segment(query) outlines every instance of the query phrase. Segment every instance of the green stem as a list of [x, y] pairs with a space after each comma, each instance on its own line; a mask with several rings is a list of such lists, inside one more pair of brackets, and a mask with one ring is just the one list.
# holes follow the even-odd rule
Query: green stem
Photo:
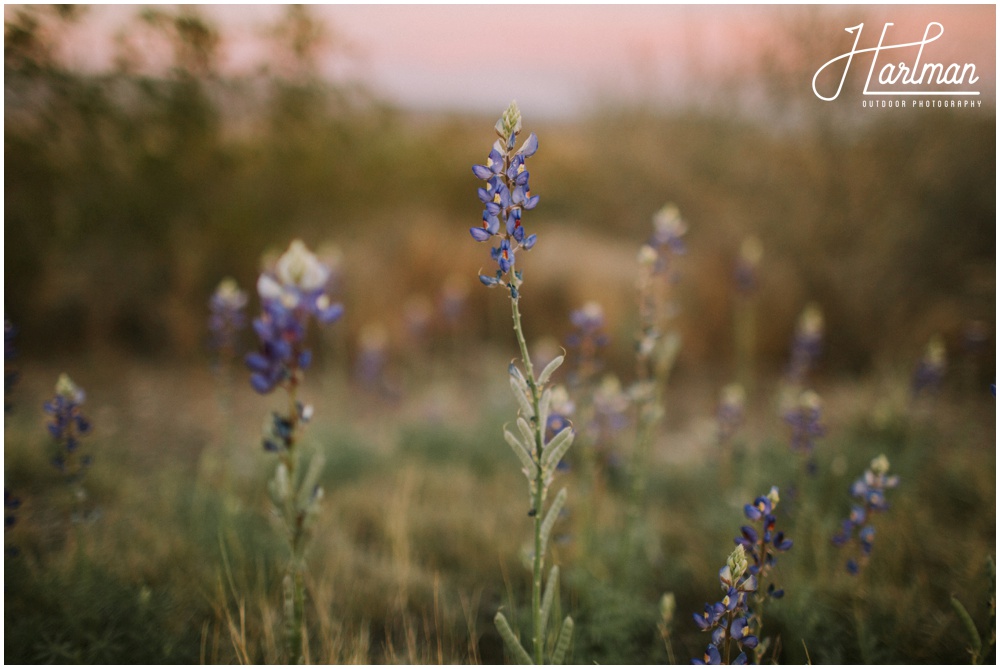
[[[544, 427], [539, 417], [540, 401], [540, 393], [533, 373], [533, 369], [522, 327], [518, 299], [511, 296], [512, 313], [514, 328], [526, 374], [526, 380], [532, 396], [532, 405], [534, 412], [535, 459], [538, 464], [536, 470], [533, 506], [534, 512], [534, 542], [532, 596], [532, 633], [534, 660], [535, 664], [544, 664], [542, 631], [543, 623], [541, 615], [543, 562], [542, 529], [544, 493], [544, 474], [542, 466], [542, 452], [544, 444]], [[517, 281], [512, 275], [512, 282]]]
[[657, 420], [651, 415], [653, 408], [661, 405], [663, 395], [658, 383], [652, 397], [645, 400], [639, 408], [637, 419], [638, 421], [636, 442], [631, 464], [630, 487], [626, 514], [626, 525], [623, 546], [623, 556], [626, 563], [631, 559], [634, 548], [634, 542], [646, 486], [646, 477], [649, 446]]
[[299, 664], [302, 659], [302, 633], [304, 621], [304, 599], [305, 601], [302, 547], [304, 514], [295, 509], [298, 496], [298, 487], [295, 476], [297, 468], [298, 452], [295, 447], [299, 418], [297, 399], [298, 377], [294, 372], [286, 388], [288, 396], [289, 410], [288, 417], [291, 427], [291, 435], [288, 442], [288, 449], [283, 458], [287, 470], [290, 489], [285, 501], [285, 521], [290, 533], [289, 538], [290, 558], [288, 569], [292, 581], [293, 593], [293, 605], [292, 618], [287, 629], [287, 641], [290, 664]]

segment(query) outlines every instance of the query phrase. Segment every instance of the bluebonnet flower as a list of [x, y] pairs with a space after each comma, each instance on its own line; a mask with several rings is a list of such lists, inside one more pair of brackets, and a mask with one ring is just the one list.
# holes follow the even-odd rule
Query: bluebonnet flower
[[499, 267], [493, 275], [480, 275], [480, 280], [485, 286], [505, 285], [510, 289], [512, 297], [516, 298], [520, 278], [513, 270], [516, 252], [521, 249], [530, 250], [538, 240], [536, 234], [526, 235], [521, 220], [523, 211], [532, 209], [538, 204], [539, 196], [530, 193], [527, 159], [536, 153], [538, 146], [537, 136], [532, 132], [519, 149], [515, 151], [516, 139], [521, 130], [521, 114], [516, 102], [512, 102], [495, 126], [498, 137], [489, 154], [485, 165], [474, 165], [472, 171], [476, 177], [486, 182], [485, 186], [478, 189], [477, 194], [484, 206], [481, 226], [471, 228], [470, 233], [476, 241], [483, 242], [499, 239], [499, 244], [491, 249], [491, 257]]
[[648, 380], [656, 376], [665, 381], [665, 376], [671, 363], [675, 342], [665, 335], [667, 324], [676, 315], [677, 307], [670, 295], [670, 287], [677, 275], [667, 269], [672, 267], [673, 256], [685, 253], [686, 247], [682, 239], [688, 228], [674, 205], [668, 204], [653, 216], [654, 231], [649, 241], [641, 247], [638, 256], [640, 271], [638, 283], [640, 332], [637, 339], [636, 352], [640, 381]]
[[[741, 526], [741, 534], [734, 539], [735, 544], [742, 546], [753, 563], [748, 568], [749, 573], [757, 577], [759, 582], [763, 582], [776, 562], [776, 554], [789, 550], [794, 543], [785, 536], [784, 532], [776, 530], [777, 519], [774, 512], [779, 500], [778, 488], [773, 486], [768, 495], [757, 497], [752, 504], [745, 505], [744, 510], [745, 516], [754, 524]], [[772, 587], [766, 592], [770, 597], [779, 598], [785, 593]]]
[[731, 440], [744, 421], [744, 415], [746, 396], [743, 386], [738, 383], [732, 383], [725, 386], [720, 393], [720, 400], [717, 412], [717, 437], [720, 444], [726, 444]]
[[913, 398], [919, 397], [924, 391], [935, 395], [940, 388], [946, 369], [947, 356], [944, 341], [939, 335], [935, 335], [929, 342], [922, 358], [914, 371], [911, 387]]
[[808, 390], [802, 393], [796, 406], [787, 412], [784, 417], [786, 422], [791, 426], [791, 451], [805, 454], [807, 458], [806, 464], [807, 470], [811, 474], [815, 473], [816, 465], [813, 455], [816, 439], [824, 434], [825, 430], [820, 422], [822, 405], [820, 398], [815, 392]]
[[571, 382], [577, 386], [586, 384], [602, 367], [599, 355], [600, 349], [608, 345], [610, 339], [604, 330], [605, 324], [604, 311], [600, 304], [594, 301], [590, 301], [570, 313], [570, 320], [575, 329], [567, 336], [566, 344], [574, 359], [573, 371], [571, 373]]
[[872, 551], [875, 534], [875, 529], [872, 523], [872, 515], [886, 511], [890, 507], [886, 497], [886, 491], [899, 485], [899, 476], [888, 476], [889, 462], [885, 455], [880, 455], [871, 461], [869, 467], [862, 476], [854, 482], [851, 488], [851, 496], [859, 502], [853, 505], [849, 517], [843, 520], [841, 529], [832, 539], [834, 546], [843, 547], [856, 539], [858, 547], [857, 556], [849, 558], [845, 565], [848, 572], [853, 575], [858, 574], [868, 561]]
[[739, 655], [730, 663], [735, 664], [747, 664], [746, 651], [756, 648], [759, 641], [751, 629], [749, 597], [758, 591], [758, 579], [750, 570], [744, 547], [738, 544], [719, 573], [720, 584], [725, 596], [713, 604], [706, 604], [703, 612], [693, 614], [694, 621], [702, 631], [711, 632], [711, 641], [703, 657], [693, 659], [692, 664], [729, 664], [733, 650], [740, 650]]
[[734, 273], [734, 278], [738, 293], [744, 296], [750, 296], [756, 292], [758, 285], [758, 268], [763, 255], [763, 248], [759, 239], [752, 236], [744, 239], [741, 245]]
[[54, 466], [69, 477], [71, 481], [77, 481], [82, 477], [85, 470], [92, 462], [91, 457], [80, 454], [80, 439], [91, 431], [91, 422], [82, 414], [81, 406], [85, 399], [85, 393], [65, 374], [61, 374], [56, 385], [56, 395], [43, 405], [45, 412], [53, 417], [47, 425], [49, 432], [55, 440], [57, 449], [52, 461]]
[[387, 374], [389, 336], [384, 326], [378, 323], [365, 325], [358, 334], [358, 348], [354, 366], [354, 380], [363, 389], [381, 396], [386, 399], [393, 399], [398, 395], [398, 391], [389, 381]]
[[309, 320], [314, 317], [322, 324], [331, 324], [343, 315], [343, 305], [331, 302], [326, 292], [329, 271], [300, 240], [295, 240], [277, 261], [273, 271], [261, 274], [257, 286], [263, 309], [262, 315], [254, 321], [253, 326], [261, 342], [260, 350], [246, 356], [246, 363], [251, 372], [251, 385], [258, 393], [267, 394], [280, 384], [298, 384], [300, 372], [308, 368], [311, 361], [311, 351], [304, 345]]
[[593, 446], [597, 453], [599, 460], [605, 465], [612, 468], [621, 464], [614, 449], [619, 436], [630, 424], [629, 412], [631, 407], [629, 394], [623, 390], [620, 380], [613, 374], [606, 374], [599, 385], [594, 391], [592, 405], [593, 412], [589, 428]]
[[212, 347], [222, 358], [227, 360], [233, 358], [237, 352], [237, 337], [246, 324], [246, 317], [244, 312], [247, 302], [247, 294], [241, 290], [234, 279], [227, 277], [222, 280], [210, 299], [209, 304], [210, 309], [209, 326], [212, 337]]
[[658, 254], [654, 269], [656, 273], [663, 273], [670, 265], [671, 255], [681, 255], [687, 252], [683, 237], [687, 230], [687, 225], [681, 217], [679, 210], [673, 203], [666, 205], [654, 214], [653, 221], [654, 231], [647, 244]]
[[798, 321], [792, 345], [791, 357], [788, 369], [788, 378], [792, 383], [801, 384], [810, 370], [814, 367], [821, 353], [824, 325], [823, 315], [818, 305], [810, 303], [803, 311]]

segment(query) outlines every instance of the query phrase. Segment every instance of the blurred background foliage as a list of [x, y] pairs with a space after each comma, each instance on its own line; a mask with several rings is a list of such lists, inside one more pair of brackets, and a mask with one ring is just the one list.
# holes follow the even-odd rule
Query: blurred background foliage
[[[470, 277], [479, 268], [465, 231], [479, 216], [470, 164], [483, 161], [491, 119], [404, 111], [374, 97], [361, 84], [326, 81], [317, 75], [316, 57], [342, 48], [334, 32], [302, 8], [293, 8], [270, 30], [272, 57], [252, 75], [236, 78], [218, 71], [219, 28], [193, 9], [139, 9], [132, 25], [116, 42], [116, 69], [95, 75], [75, 71], [56, 57], [60, 31], [87, 10], [78, 6], [21, 7], [10, 12], [5, 27], [5, 298], [7, 314], [22, 328], [25, 354], [109, 348], [147, 356], [192, 358], [203, 353], [205, 300], [223, 275], [234, 275], [243, 286], [253, 283], [262, 253], [300, 235], [315, 247], [332, 241], [345, 255], [345, 293], [353, 328], [401, 305], [411, 294], [434, 294], [450, 270]], [[572, 299], [618, 300], [631, 294], [632, 269], [623, 262], [645, 238], [651, 214], [667, 201], [675, 201], [691, 225], [691, 252], [684, 279], [685, 362], [707, 364], [730, 357], [731, 273], [739, 245], [751, 233], [763, 241], [761, 355], [773, 360], [783, 356], [793, 321], [807, 300], [819, 301], [828, 317], [830, 365], [858, 374], [904, 346], [909, 357], [937, 330], [957, 342], [966, 321], [995, 321], [995, 116], [992, 109], [832, 116], [794, 114], [810, 91], [789, 83], [789, 66], [765, 57], [759, 67], [770, 107], [750, 106], [721, 84], [714, 103], [661, 108], [603, 100], [584, 118], [536, 123], [525, 109], [527, 124], [543, 138], [534, 173], [544, 204], [535, 214], [538, 233], [560, 238], [560, 260], [546, 256], [545, 284], [525, 307], [537, 332], [561, 332]], [[169, 67], [151, 72], [142, 59], [152, 43], [172, 54]], [[507, 330], [478, 328], [475, 336], [507, 340]]]

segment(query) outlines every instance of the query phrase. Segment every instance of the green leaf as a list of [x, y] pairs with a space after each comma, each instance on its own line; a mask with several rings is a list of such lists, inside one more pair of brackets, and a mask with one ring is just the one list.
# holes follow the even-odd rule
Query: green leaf
[[523, 443], [512, 433], [505, 427], [504, 430], [504, 436], [507, 442], [520, 460], [529, 479], [533, 479], [537, 472], [537, 465], [531, 457]]
[[276, 468], [274, 478], [270, 481], [269, 486], [273, 502], [279, 509], [283, 507], [290, 494], [289, 485], [288, 469], [284, 463], [279, 463]]
[[558, 595], [558, 587], [559, 566], [552, 566], [548, 579], [546, 583], [542, 601], [541, 617], [542, 629], [541, 639], [545, 639], [547, 626], [550, 618], [553, 602]]
[[573, 442], [574, 436], [572, 428], [568, 426], [555, 435], [552, 439], [543, 449], [542, 459], [543, 467], [547, 470], [551, 470], [557, 465]]
[[557, 640], [555, 648], [551, 657], [551, 664], [563, 664], [566, 653], [569, 648], [574, 626], [572, 618], [568, 615], [564, 620]]
[[313, 491], [319, 479], [325, 464], [325, 459], [321, 454], [315, 454], [310, 462], [309, 466], [298, 490], [298, 509], [305, 509], [309, 504], [313, 497]]
[[507, 621], [501, 612], [497, 612], [494, 622], [497, 629], [504, 641], [508, 649], [518, 664], [533, 664], [530, 656], [518, 640]]
[[538, 378], [537, 382], [539, 386], [546, 384], [553, 373], [560, 367], [564, 360], [564, 356], [560, 355], [551, 361], [543, 370]]
[[975, 657], [977, 657], [982, 648], [982, 640], [980, 635], [971, 616], [963, 605], [956, 597], [952, 596], [951, 601], [952, 606], [962, 623], [972, 644], [972, 649]]
[[529, 451], [534, 454], [534, 448], [536, 440], [536, 436], [528, 422], [522, 417], [518, 417], [517, 424], [520, 431], [524, 439], [524, 444], [531, 444], [532, 448]]
[[550, 533], [565, 503], [567, 496], [566, 488], [562, 488], [559, 492], [546, 514], [541, 527], [541, 547], [543, 559]]
[[522, 384], [513, 374], [510, 378], [510, 383], [512, 391], [520, 406], [522, 413], [530, 419], [534, 417], [534, 411], [527, 392], [527, 386]]
[[547, 423], [549, 415], [549, 409], [551, 402], [551, 389], [545, 389], [542, 394], [539, 403], [539, 417], [537, 421], [538, 424], [544, 427]]

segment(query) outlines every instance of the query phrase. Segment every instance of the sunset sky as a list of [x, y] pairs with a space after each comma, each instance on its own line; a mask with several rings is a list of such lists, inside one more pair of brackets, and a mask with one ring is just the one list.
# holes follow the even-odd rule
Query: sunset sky
[[[929, 21], [937, 21], [946, 28], [942, 39], [927, 47], [923, 60], [975, 64], [991, 105], [995, 94], [996, 18], [995, 5], [940, 6], [924, 5], [842, 6], [665, 5], [313, 5], [311, 11], [326, 22], [341, 46], [326, 53], [320, 68], [330, 76], [360, 80], [391, 101], [413, 108], [489, 111], [504, 107], [513, 97], [537, 115], [562, 116], [577, 114], [600, 100], [642, 100], [664, 105], [701, 94], [724, 79], [754, 86], [754, 66], [764, 45], [781, 48], [782, 28], [802, 15], [813, 14], [812, 32], [807, 36], [814, 50], [830, 59], [849, 49], [854, 40], [843, 29], [867, 20], [862, 45], [874, 46], [885, 22], [895, 23], [887, 35], [896, 42], [920, 40]], [[279, 19], [285, 9], [279, 5], [204, 5], [198, 9], [222, 28], [222, 66], [230, 72], [246, 71], [269, 59], [263, 28]], [[65, 59], [89, 70], [107, 67], [112, 59], [112, 38], [138, 10], [136, 5], [93, 6], [63, 42]], [[802, 65], [804, 71], [814, 72], [824, 61]], [[807, 75], [801, 83], [808, 92], [811, 83]]]

